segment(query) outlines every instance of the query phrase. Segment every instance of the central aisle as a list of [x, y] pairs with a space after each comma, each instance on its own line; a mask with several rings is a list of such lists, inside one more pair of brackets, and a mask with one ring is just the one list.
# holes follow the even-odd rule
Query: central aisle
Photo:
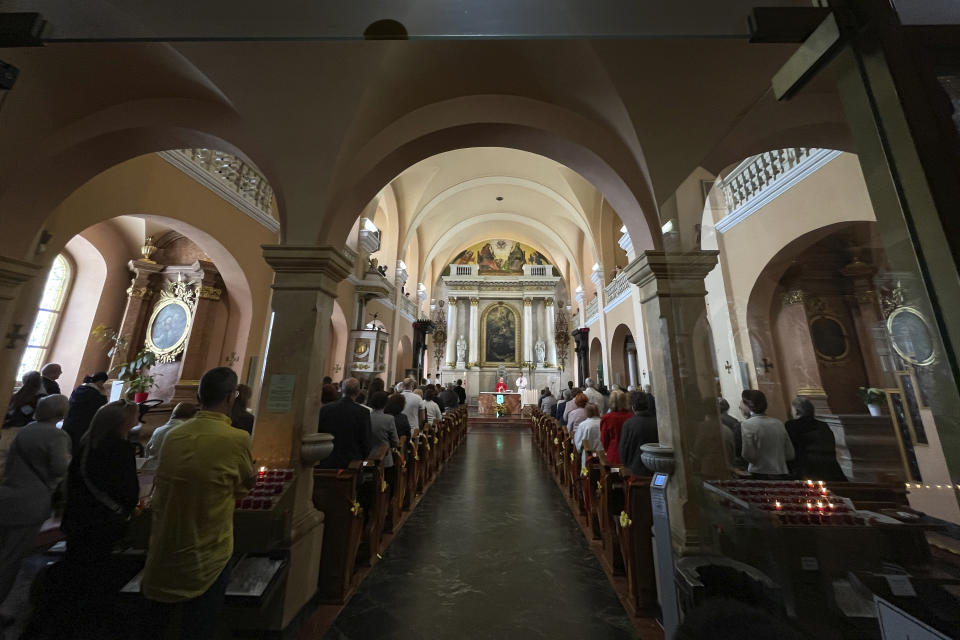
[[527, 429], [512, 428], [470, 430], [467, 440], [439, 475], [435, 483], [328, 632], [327, 640], [478, 638], [637, 638], [633, 627], [558, 489], [537, 458]]

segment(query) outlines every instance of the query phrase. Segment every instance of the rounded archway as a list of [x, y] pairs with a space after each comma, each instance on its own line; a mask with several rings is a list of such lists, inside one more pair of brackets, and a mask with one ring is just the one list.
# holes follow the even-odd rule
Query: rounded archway
[[591, 339], [589, 354], [589, 367], [588, 374], [598, 385], [607, 383], [608, 372], [602, 371], [602, 353], [603, 349], [601, 341], [597, 336]]
[[405, 335], [400, 337], [395, 350], [396, 356], [394, 363], [395, 379], [402, 380], [405, 376], [406, 370], [410, 368], [413, 351], [412, 342], [409, 336]]
[[349, 333], [345, 315], [339, 303], [334, 300], [330, 323], [330, 331], [326, 374], [336, 381], [350, 374], [345, 369], [347, 356], [346, 352]]
[[609, 383], [617, 385], [624, 389], [638, 385], [637, 356], [637, 349], [632, 332], [626, 324], [620, 324], [614, 329], [610, 349], [610, 360], [611, 370], [609, 374]]

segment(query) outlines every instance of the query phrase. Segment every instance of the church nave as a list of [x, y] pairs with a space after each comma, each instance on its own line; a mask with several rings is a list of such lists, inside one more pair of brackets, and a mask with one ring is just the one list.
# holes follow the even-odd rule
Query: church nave
[[561, 494], [536, 456], [529, 431], [525, 427], [471, 428], [466, 441], [449, 463], [325, 636], [326, 640], [438, 638], [551, 638], [600, 637], [612, 639], [638, 638], [626, 613], [579, 528]]

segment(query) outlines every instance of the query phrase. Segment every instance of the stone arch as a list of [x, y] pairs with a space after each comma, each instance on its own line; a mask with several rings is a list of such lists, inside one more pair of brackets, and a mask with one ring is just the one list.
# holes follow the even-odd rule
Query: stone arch
[[630, 373], [630, 364], [628, 356], [628, 347], [632, 345], [636, 349], [635, 341], [631, 329], [625, 324], [618, 324], [613, 332], [609, 349], [611, 370], [607, 376], [610, 384], [617, 384], [625, 389], [631, 384]]
[[[603, 360], [603, 347], [599, 337], [592, 337], [590, 344], [588, 377], [592, 378], [599, 386], [600, 380], [598, 379], [597, 370]], [[606, 385], [609, 378], [609, 372], [603, 371], [604, 381]]]
[[394, 363], [397, 380], [402, 380], [405, 376], [405, 369], [410, 368], [407, 361], [412, 356], [413, 350], [411, 338], [407, 335], [402, 335], [398, 341], [395, 352], [396, 358]]
[[200, 100], [171, 98], [138, 100], [108, 107], [79, 119], [59, 130], [39, 145], [35, 161], [23, 163], [5, 182], [9, 187], [0, 192], [0, 210], [16, 211], [20, 214], [9, 221], [8, 231], [0, 241], [0, 254], [28, 259], [33, 256], [41, 233], [51, 212], [74, 191], [103, 172], [125, 161], [148, 153], [183, 148], [211, 148], [233, 154], [255, 164], [272, 185], [282, 231], [285, 227], [283, 195], [279, 190], [275, 174], [251, 141], [238, 133], [242, 126], [237, 115], [228, 106]]
[[348, 185], [332, 199], [327, 219], [333, 223], [319, 235], [322, 241], [342, 243], [354, 218], [383, 186], [413, 164], [442, 152], [462, 148], [499, 146], [535, 153], [552, 159], [576, 171], [598, 189], [617, 211], [627, 226], [638, 250], [661, 247], [657, 210], [644, 161], [610, 130], [567, 109], [526, 97], [499, 95], [477, 95], [457, 98], [428, 105], [410, 112], [382, 130], [343, 169], [339, 183]]

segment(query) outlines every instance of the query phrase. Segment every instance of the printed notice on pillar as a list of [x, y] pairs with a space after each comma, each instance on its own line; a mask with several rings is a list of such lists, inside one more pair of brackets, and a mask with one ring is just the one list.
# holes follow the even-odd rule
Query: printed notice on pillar
[[270, 379], [266, 410], [270, 413], [285, 413], [290, 411], [292, 407], [294, 397], [295, 381], [296, 376], [288, 374], [273, 374]]

